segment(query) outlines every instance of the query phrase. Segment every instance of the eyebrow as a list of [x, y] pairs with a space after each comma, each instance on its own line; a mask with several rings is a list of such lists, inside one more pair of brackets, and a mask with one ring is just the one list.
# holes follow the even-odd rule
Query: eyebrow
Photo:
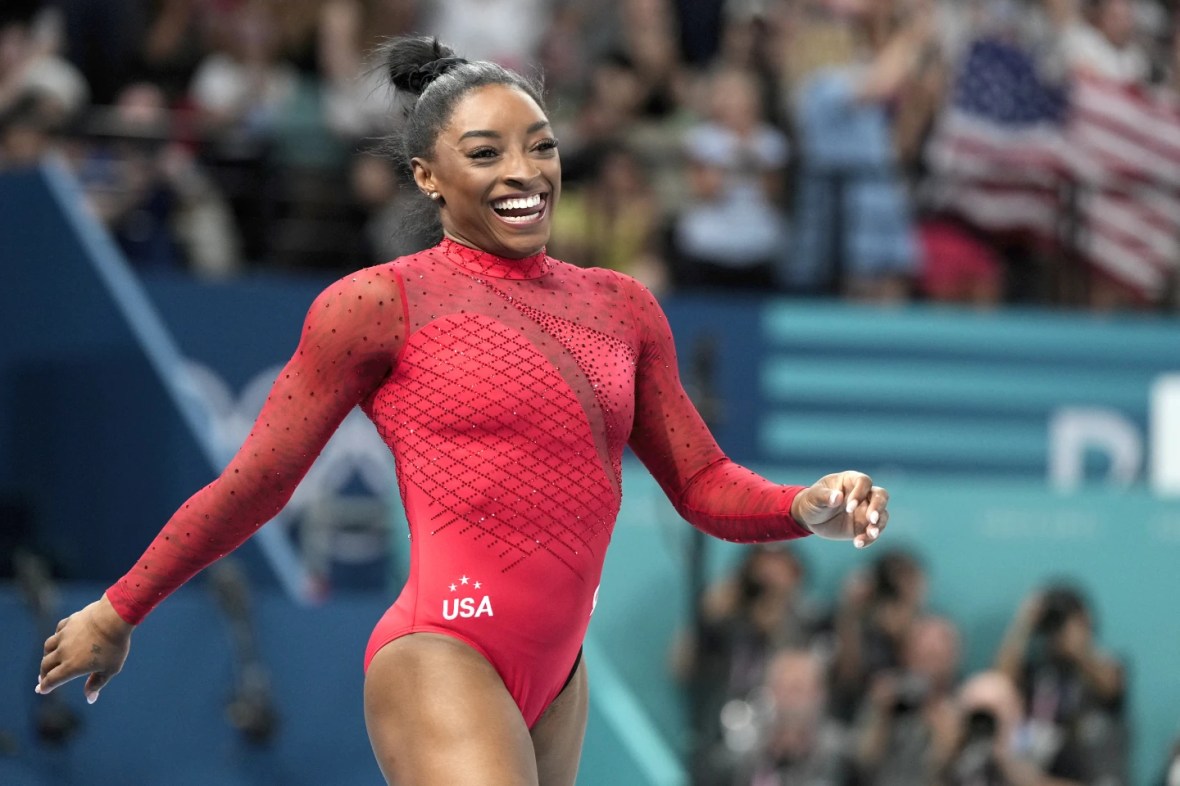
[[[459, 137], [459, 141], [473, 137], [502, 138], [499, 132], [491, 130], [472, 130], [464, 133]], [[526, 134], [532, 134], [550, 125], [549, 120], [540, 120], [529, 126], [526, 130]]]

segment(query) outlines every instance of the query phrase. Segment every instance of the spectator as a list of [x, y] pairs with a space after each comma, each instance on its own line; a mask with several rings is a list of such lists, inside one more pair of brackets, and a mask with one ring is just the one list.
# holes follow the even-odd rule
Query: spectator
[[275, 14], [266, 3], [250, 2], [239, 6], [224, 21], [220, 34], [225, 45], [202, 58], [191, 83], [191, 97], [202, 118], [205, 129], [213, 133], [235, 132], [264, 141], [271, 136], [287, 104], [294, 98], [298, 77], [294, 66], [282, 58], [282, 42], [276, 26]]
[[329, 0], [322, 5], [319, 29], [319, 63], [323, 89], [323, 107], [325, 122], [329, 129], [349, 142], [357, 142], [367, 137], [384, 137], [394, 130], [400, 116], [389, 111], [390, 98], [387, 80], [375, 58], [375, 47], [382, 38], [405, 33], [412, 27], [414, 17], [412, 5], [404, 0]]
[[[791, 290], [812, 293], [835, 292], [858, 299], [893, 301], [908, 298], [912, 278], [917, 273], [917, 255], [909, 207], [896, 164], [887, 105], [920, 62], [933, 37], [933, 11], [927, 4], [914, 5], [884, 43], [873, 48], [868, 26], [868, 5], [860, 0], [825, 0], [822, 15], [806, 17], [792, 28], [783, 29], [781, 46], [788, 48], [786, 82], [791, 97], [798, 134], [800, 163], [795, 202], [797, 232], [782, 278]], [[857, 53], [866, 49], [874, 53], [866, 60]]]
[[551, 19], [551, 3], [546, 0], [439, 0], [424, 5], [429, 9], [423, 22], [423, 29], [452, 46], [470, 60], [489, 60], [523, 73], [530, 73], [534, 67]]
[[25, 168], [34, 166], [55, 147], [56, 136], [53, 124], [44, 118], [36, 100], [31, 96], [27, 96], [0, 113], [0, 170]]
[[663, 261], [658, 254], [657, 238], [662, 216], [644, 168], [634, 153], [623, 145], [613, 145], [599, 150], [593, 175], [588, 182], [564, 190], [555, 212], [550, 252], [564, 261], [584, 267], [604, 267], [620, 271], [639, 279], [650, 289], [659, 292], [667, 288], [667, 275]]
[[207, 0], [154, 0], [148, 4], [148, 20], [139, 56], [144, 77], [160, 87], [164, 92], [170, 105], [177, 105], [184, 100], [194, 74], [209, 45], [213, 30], [216, 9]]
[[679, 110], [683, 99], [684, 75], [677, 40], [678, 30], [676, 16], [670, 0], [620, 0], [619, 48], [632, 65], [639, 80], [641, 91], [640, 116], [650, 119], [662, 119]]
[[221, 277], [236, 271], [241, 266], [240, 247], [236, 226], [226, 201], [186, 147], [173, 141], [165, 96], [157, 84], [133, 82], [119, 94], [110, 120], [85, 146], [74, 164], [95, 212], [108, 227], [131, 264], [141, 270], [186, 269], [204, 277]]
[[1024, 708], [1018, 690], [1007, 676], [997, 670], [976, 673], [963, 684], [958, 697], [960, 725], [957, 743], [940, 782], [944, 786], [1080, 786], [1076, 783], [1048, 775], [1022, 755], [1019, 743], [1019, 734], [1024, 716]]
[[85, 77], [72, 65], [56, 53], [56, 36], [53, 30], [53, 18], [40, 10], [40, 3], [30, 0], [16, 0], [5, 3], [0, 13], [0, 114], [23, 103], [22, 114], [34, 113], [40, 122], [59, 129], [79, 114], [87, 106], [89, 90]]
[[690, 128], [683, 137], [688, 169], [688, 204], [674, 217], [669, 242], [674, 284], [680, 288], [741, 288], [766, 291], [774, 287], [776, 259], [783, 253], [787, 239], [785, 214], [780, 205], [789, 146], [785, 135], [766, 121], [757, 77], [749, 71], [728, 68], [713, 75], [708, 84], [709, 119]]
[[946, 764], [958, 739], [958, 716], [955, 705], [961, 659], [961, 646], [957, 627], [948, 619], [935, 616], [923, 616], [910, 625], [903, 643], [899, 669], [879, 672], [873, 679], [856, 727], [856, 757], [862, 786], [910, 786], [934, 783]]
[[996, 659], [997, 668], [1016, 683], [1027, 706], [1027, 729], [1035, 759], [1049, 774], [1090, 784], [1127, 784], [1127, 734], [1124, 707], [1126, 689], [1124, 668], [1115, 658], [1099, 649], [1094, 640], [1094, 622], [1088, 601], [1075, 586], [1058, 582], [1028, 596], [1009, 625]]
[[807, 650], [787, 649], [776, 654], [768, 667], [765, 683], [766, 725], [762, 732], [760, 743], [753, 752], [740, 760], [732, 784], [744, 786], [810, 786], [817, 783], [826, 786], [851, 786], [855, 781], [855, 773], [849, 750], [847, 731], [828, 715], [824, 668], [820, 656]]
[[999, 306], [1005, 294], [1005, 260], [966, 223], [949, 216], [942, 217], [930, 216], [920, 220], [918, 228], [922, 262], [919, 283], [920, 292], [931, 300], [944, 303], [958, 303], [984, 307]]
[[1146, 82], [1151, 70], [1148, 54], [1136, 39], [1136, 26], [1133, 0], [1049, 0], [1047, 4], [1052, 20], [1060, 30], [1060, 44], [1067, 68], [1072, 71], [1085, 73], [1118, 82], [1142, 84]]
[[867, 572], [854, 572], [848, 577], [834, 616], [835, 643], [834, 648], [832, 707], [837, 718], [850, 723], [876, 674], [901, 667], [902, 648], [910, 626], [925, 610], [927, 585], [925, 571], [916, 556], [904, 550], [894, 549], [881, 555]]
[[820, 624], [820, 616], [804, 595], [805, 568], [794, 551], [779, 545], [760, 545], [749, 550], [734, 575], [713, 587], [700, 600], [698, 630], [680, 638], [674, 649], [674, 671], [687, 683], [693, 736], [693, 760], [702, 772], [712, 772], [719, 762], [729, 762], [735, 746], [742, 749], [741, 743], [725, 737], [722, 719], [724, 708], [732, 701], [749, 702], [766, 678], [766, 667], [776, 651], [787, 646], [794, 649], [810, 647]]

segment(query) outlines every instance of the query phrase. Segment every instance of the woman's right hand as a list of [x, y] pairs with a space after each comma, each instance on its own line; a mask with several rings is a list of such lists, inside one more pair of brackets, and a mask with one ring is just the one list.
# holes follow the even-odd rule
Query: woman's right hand
[[89, 674], [84, 690], [88, 703], [95, 703], [102, 687], [121, 670], [129, 651], [131, 634], [135, 627], [120, 617], [104, 594], [100, 599], [59, 622], [55, 633], [45, 641], [36, 693], [48, 694], [59, 686], [78, 677]]

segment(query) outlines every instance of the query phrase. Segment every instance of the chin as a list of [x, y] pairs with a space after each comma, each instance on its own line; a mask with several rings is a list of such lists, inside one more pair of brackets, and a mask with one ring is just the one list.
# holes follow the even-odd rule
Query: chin
[[508, 258], [522, 258], [531, 256], [543, 250], [549, 241], [550, 235], [549, 227], [546, 222], [545, 226], [530, 227], [528, 231], [520, 231], [509, 233], [501, 231], [494, 234], [492, 239], [497, 249], [495, 253]]

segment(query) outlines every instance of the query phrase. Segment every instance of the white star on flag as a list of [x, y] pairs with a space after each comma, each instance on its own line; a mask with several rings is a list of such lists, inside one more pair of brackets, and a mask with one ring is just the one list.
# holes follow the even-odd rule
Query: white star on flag
[[463, 575], [460, 580], [462, 585], [467, 585], [469, 582], [468, 576]]
[[473, 584], [475, 589], [480, 589], [481, 587], [481, 582], [477, 581]]
[[449, 585], [449, 590], [453, 592], [456, 591], [457, 587], [458, 586], [453, 583]]

